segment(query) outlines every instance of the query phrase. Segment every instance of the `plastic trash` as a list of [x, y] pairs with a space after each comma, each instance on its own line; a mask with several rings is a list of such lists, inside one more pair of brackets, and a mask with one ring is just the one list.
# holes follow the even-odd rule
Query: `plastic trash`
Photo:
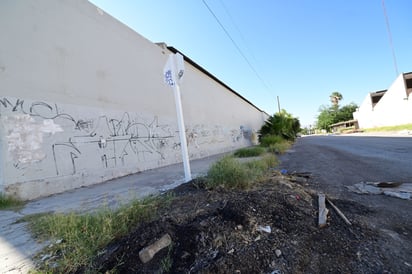
[[267, 225], [268, 226], [261, 226], [259, 225], [257, 229], [259, 231], [265, 232], [267, 233], [271, 233], [271, 227]]

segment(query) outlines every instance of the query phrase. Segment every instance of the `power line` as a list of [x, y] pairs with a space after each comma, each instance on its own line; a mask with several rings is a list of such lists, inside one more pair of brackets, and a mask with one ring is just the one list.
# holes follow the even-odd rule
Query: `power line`
[[237, 25], [230, 12], [229, 11], [229, 10], [224, 3], [224, 1], [222, 0], [220, 0], [220, 2], [229, 18], [232, 23], [236, 29], [240, 36], [240, 37], [242, 40], [247, 49], [254, 60], [256, 63], [257, 61], [257, 60], [255, 56], [254, 56], [252, 51], [248, 46], [248, 44], [245, 38], [240, 29]]
[[265, 87], [270, 94], [270, 90], [268, 86], [263, 79], [256, 70], [253, 66], [240, 48], [234, 40], [230, 34], [223, 25], [220, 21], [216, 15], [206, 2], [205, 0], [201, 0], [218, 23], [228, 37], [231, 41], [240, 54], [257, 77]]
[[389, 21], [387, 14], [385, 5], [384, 0], [382, 0], [382, 4], [385, 18], [386, 22], [387, 29], [389, 38], [390, 45], [392, 53], [392, 55], [394, 63], [396, 75], [397, 76], [399, 75], [398, 70], [398, 69], [395, 52], [393, 44], [392, 36], [390, 28]]
[[[234, 19], [226, 5], [225, 5], [223, 0], [220, 0], [220, 2], [229, 18], [232, 23], [240, 36], [240, 37], [243, 42], [245, 46], [247, 51], [249, 52], [249, 56], [253, 57], [252, 58], [255, 63], [259, 63], [253, 52], [249, 46], [248, 47], [248, 43], [239, 27], [237, 25]], [[272, 86], [269, 80], [268, 86], [270, 87], [271, 90]], [[265, 83], [267, 82], [265, 81], [264, 81]]]

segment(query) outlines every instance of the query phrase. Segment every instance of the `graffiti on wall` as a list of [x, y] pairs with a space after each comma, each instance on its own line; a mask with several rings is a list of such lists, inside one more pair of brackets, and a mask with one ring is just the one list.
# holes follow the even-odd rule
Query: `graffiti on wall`
[[33, 102], [27, 103], [21, 99], [1, 98], [0, 103], [0, 110], [5, 110], [13, 115], [2, 115], [2, 122], [5, 127], [9, 151], [14, 161], [15, 166], [22, 167], [26, 164], [32, 164], [43, 160], [47, 157], [42, 146], [45, 135], [53, 135], [58, 132], [65, 133], [54, 137], [55, 142], [51, 144], [52, 158], [54, 162], [56, 175], [67, 175], [76, 173], [80, 162], [84, 162], [90, 165], [90, 159], [99, 161], [101, 166], [105, 168], [126, 165], [127, 160], [133, 158], [145, 162], [147, 154], [155, 154], [163, 160], [166, 156], [166, 149], [175, 138], [174, 131], [167, 125], [160, 124], [156, 115], [149, 123], [137, 117], [133, 117], [126, 111], [119, 117], [109, 117], [104, 115], [88, 119], [77, 119], [72, 115], [61, 110], [57, 104], [51, 104], [44, 102]]
[[[149, 123], [142, 122], [137, 118], [131, 118], [129, 113], [125, 112], [120, 119], [116, 119], [105, 116], [100, 116], [94, 120], [82, 121], [82, 125], [89, 125], [85, 128], [76, 128], [74, 129], [87, 134], [80, 134], [72, 136], [65, 142], [61, 142], [53, 144], [53, 157], [56, 164], [56, 171], [57, 175], [61, 174], [64, 167], [69, 168], [64, 173], [70, 172], [76, 174], [76, 162], [86, 150], [90, 153], [97, 152], [95, 160], [99, 161], [102, 168], [110, 168], [124, 166], [129, 162], [139, 162], [146, 161], [146, 155], [155, 155], [161, 159], [166, 159], [166, 150], [175, 137], [169, 126], [159, 124], [157, 116]], [[63, 157], [69, 160], [69, 166], [59, 164], [61, 155], [66, 155]]]
[[[102, 168], [131, 167], [139, 171], [139, 166], [154, 161], [160, 162], [180, 155], [180, 144], [177, 131], [169, 125], [160, 123], [158, 117], [144, 118], [128, 112], [110, 112], [110, 114], [98, 115], [102, 110], [88, 108], [85, 110], [74, 106], [60, 105], [39, 101], [32, 101], [7, 97], [9, 98], [0, 98], [0, 118], [4, 127], [7, 141], [9, 154], [16, 168], [23, 169], [31, 165], [46, 162], [45, 166], [53, 166], [53, 173], [58, 176], [78, 174], [81, 170]], [[207, 156], [209, 147], [223, 147], [245, 141], [247, 131], [241, 126], [237, 129], [226, 129], [218, 125], [212, 126], [200, 124], [191, 126], [186, 129], [186, 134], [191, 157]]]

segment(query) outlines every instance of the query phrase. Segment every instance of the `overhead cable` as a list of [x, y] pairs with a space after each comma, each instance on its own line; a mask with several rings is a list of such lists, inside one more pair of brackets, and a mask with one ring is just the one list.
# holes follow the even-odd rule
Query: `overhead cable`
[[390, 28], [388, 16], [387, 14], [385, 5], [384, 0], [382, 0], [382, 4], [385, 18], [386, 22], [387, 29], [389, 38], [390, 46], [392, 51], [392, 55], [394, 63], [396, 75], [397, 76], [399, 75], [397, 63], [394, 47], [393, 43], [392, 36]]
[[240, 54], [257, 77], [267, 90], [270, 94], [270, 90], [268, 86], [263, 79], [256, 70], [253, 66], [240, 48], [234, 40], [230, 34], [223, 25], [220, 21], [219, 19], [213, 11], [206, 2], [207, 1], [203, 0], [202, 1], [214, 18], [220, 26], [231, 41]]

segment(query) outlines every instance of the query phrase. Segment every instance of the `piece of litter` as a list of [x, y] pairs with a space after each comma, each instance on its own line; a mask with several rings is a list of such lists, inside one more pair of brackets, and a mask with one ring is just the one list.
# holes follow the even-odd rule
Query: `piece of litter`
[[356, 254], [358, 258], [360, 261], [361, 256], [361, 252], [359, 251], [358, 250]]
[[348, 190], [358, 194], [383, 194], [389, 196], [398, 198], [408, 200], [412, 199], [412, 183], [407, 183], [385, 182], [361, 182], [351, 186], [347, 186]]
[[267, 225], [268, 226], [261, 226], [259, 225], [257, 229], [259, 231], [265, 232], [267, 233], [271, 233], [271, 227]]
[[405, 192], [386, 191], [385, 191], [382, 193], [388, 196], [394, 197], [407, 200], [411, 199], [411, 193]]
[[46, 255], [42, 256], [43, 257], [39, 260], [44, 261], [52, 257], [52, 255], [50, 254], [44, 254]]

